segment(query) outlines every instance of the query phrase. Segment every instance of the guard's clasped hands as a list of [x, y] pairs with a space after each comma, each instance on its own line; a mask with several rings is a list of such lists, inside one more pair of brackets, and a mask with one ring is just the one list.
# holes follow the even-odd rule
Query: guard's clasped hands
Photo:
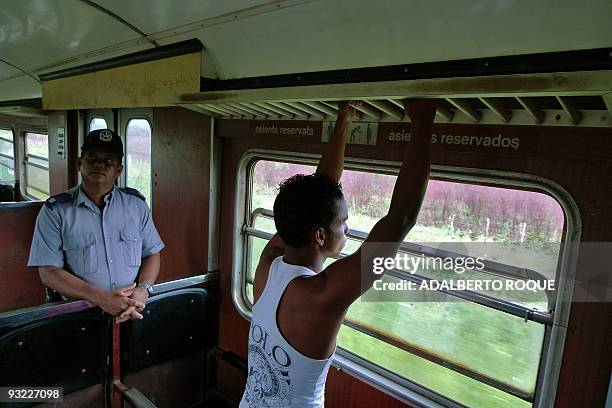
[[140, 313], [144, 310], [146, 302], [148, 298], [149, 294], [147, 290], [143, 287], [133, 284], [134, 288], [128, 298], [134, 302], [124, 310], [120, 315], [115, 318], [115, 323], [121, 323], [126, 321], [130, 319], [143, 319], [143, 315]]
[[139, 312], [144, 310], [145, 304], [148, 297], [148, 292], [144, 288], [136, 286], [136, 282], [110, 291], [101, 291], [97, 300], [96, 305], [102, 308], [105, 312], [115, 316], [115, 322], [120, 323], [128, 320], [132, 318], [137, 319], [142, 319], [143, 317]]

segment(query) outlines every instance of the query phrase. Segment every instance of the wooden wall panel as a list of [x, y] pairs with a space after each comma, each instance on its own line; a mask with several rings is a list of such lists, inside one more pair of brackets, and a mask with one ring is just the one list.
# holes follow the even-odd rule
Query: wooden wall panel
[[402, 402], [367, 384], [350, 375], [331, 367], [329, 371], [326, 386], [326, 408], [362, 407], [363, 406], [374, 407], [397, 408], [404, 408], [408, 406]]
[[[505, 151], [485, 151], [458, 145], [434, 146], [432, 153], [432, 164], [499, 170], [542, 176], [558, 183], [568, 191], [576, 201], [580, 210], [583, 226], [581, 240], [586, 241], [612, 241], [612, 213], [608, 210], [612, 192], [609, 178], [612, 173], [612, 133], [610, 129], [526, 126], [440, 125], [436, 125], [433, 131], [439, 134], [511, 133], [521, 137], [521, 149]], [[573, 303], [555, 405], [560, 408], [571, 407], [597, 407], [604, 406], [612, 363], [612, 303]], [[250, 127], [243, 122], [220, 120], [217, 127], [217, 134], [223, 137], [223, 173], [221, 231], [231, 231], [233, 223], [234, 181], [236, 177], [237, 163], [244, 152], [252, 148], [315, 153], [321, 153], [322, 144], [309, 140], [299, 140], [289, 137], [253, 137]], [[231, 276], [233, 244], [231, 234], [222, 235], [220, 248], [221, 296], [219, 347], [246, 355], [248, 322], [238, 314], [231, 300]], [[387, 396], [345, 373], [331, 370], [327, 387], [326, 406], [388, 406]], [[402, 161], [402, 144], [383, 147], [348, 145], [346, 156], [385, 160]], [[578, 277], [585, 272], [580, 266], [584, 260], [579, 259]], [[245, 382], [240, 377], [231, 380]], [[386, 136], [379, 131], [379, 137]]]
[[[176, 358], [139, 371], [125, 375], [123, 381], [127, 387], [135, 387], [159, 408], [167, 407], [171, 408], [192, 407], [196, 406], [203, 401], [204, 391], [204, 372], [205, 360], [204, 351]], [[131, 404], [127, 403], [123, 406], [131, 408]]]
[[[220, 278], [220, 292], [221, 298], [219, 320], [219, 345], [223, 350], [232, 351], [243, 356], [247, 356], [247, 342], [249, 327], [246, 320], [239, 315], [232, 302], [231, 293], [232, 255], [234, 245], [233, 238], [230, 233], [226, 234], [220, 233], [220, 256], [219, 260]], [[221, 197], [220, 231], [231, 231], [234, 220], [233, 213], [233, 205], [235, 198], [234, 186], [236, 177], [237, 165], [245, 146], [240, 146], [239, 140], [225, 139], [222, 144], [222, 172]]]
[[98, 108], [134, 107], [171, 106], [175, 97], [186, 93], [199, 92], [200, 88], [201, 63], [202, 59], [201, 52], [197, 52], [114, 67], [55, 79], [43, 80], [42, 85], [43, 109], [48, 110]]
[[44, 288], [41, 283], [36, 268], [27, 268], [27, 262], [31, 245], [36, 217], [41, 207], [42, 202], [34, 202], [12, 207], [0, 205], [0, 312], [38, 305], [44, 303]]
[[77, 165], [77, 160], [80, 155], [79, 134], [79, 129], [83, 127], [80, 123], [82, 115], [78, 110], [71, 110], [67, 112], [66, 125], [67, 143], [66, 147], [67, 151], [67, 182], [68, 188], [75, 186], [79, 183], [79, 173]]
[[[48, 119], [49, 159], [50, 185], [50, 195], [55, 195], [63, 192], [72, 187], [69, 181], [69, 163], [71, 163], [69, 156], [68, 146], [71, 144], [66, 142], [68, 142], [69, 137], [78, 137], [77, 133], [73, 135], [68, 135], [67, 116], [67, 111], [57, 111], [49, 114]], [[63, 132], [64, 136], [64, 157], [59, 154], [60, 148], [58, 135], [60, 128]]]
[[155, 224], [166, 246], [161, 255], [161, 267], [159, 281], [171, 280], [206, 273], [208, 266], [208, 233], [210, 146], [210, 118], [200, 114], [180, 108], [156, 108], [154, 112], [152, 151], [153, 170], [152, 207]]

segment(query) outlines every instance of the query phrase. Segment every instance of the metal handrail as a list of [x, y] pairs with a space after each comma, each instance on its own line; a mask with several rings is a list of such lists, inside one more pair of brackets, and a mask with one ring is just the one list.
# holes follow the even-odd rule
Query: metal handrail
[[[483, 273], [516, 279], [543, 280], [547, 278], [539, 272], [528, 268], [523, 268], [505, 264], [500, 262], [482, 259], [482, 261], [485, 266]], [[403, 252], [434, 257], [449, 258], [455, 259], [465, 257], [465, 255], [451, 251], [435, 248], [424, 245], [403, 241], [399, 247]], [[258, 216], [273, 219], [273, 212], [264, 208], [257, 208], [251, 215], [251, 225], [254, 225], [255, 218]], [[349, 229], [347, 236], [356, 240], [365, 240], [369, 234], [359, 230]]]
[[[440, 288], [435, 290], [451, 296], [469, 301], [487, 307], [497, 310], [531, 321], [548, 325], [552, 325], [553, 321], [553, 314], [544, 312], [518, 304], [513, 303], [484, 294], [467, 290], [463, 291], [451, 289]], [[431, 278], [398, 269], [391, 269], [386, 271], [386, 274], [401, 279], [413, 282], [420, 286], [421, 282], [430, 282], [436, 280]], [[268, 240], [272, 238], [273, 234], [251, 227], [246, 226], [242, 229], [246, 234]], [[349, 254], [343, 253], [337, 258], [341, 258]]]
[[26, 159], [25, 164], [28, 166], [30, 166], [41, 169], [42, 170], [49, 170], [49, 168], [44, 166], [37, 163], [31, 162]]
[[4, 209], [8, 209], [25, 207], [32, 206], [40, 206], [42, 205], [42, 201], [38, 200], [34, 201], [26, 200], [28, 201], [18, 201], [4, 202], [0, 202], [0, 211]]
[[219, 272], [208, 272], [208, 273], [191, 277], [189, 277], [171, 281], [162, 282], [154, 285], [154, 296], [158, 294], [165, 293], [176, 290], [193, 286], [195, 286], [210, 282], [215, 281], [219, 279]]
[[12, 326], [61, 315], [83, 311], [94, 307], [94, 305], [88, 301], [84, 300], [78, 300], [74, 301], [63, 301], [51, 303], [0, 313], [0, 328]]
[[115, 380], [113, 383], [116, 392], [120, 392], [122, 400], [129, 402], [132, 407], [136, 408], [157, 408], [155, 404], [141, 392], [137, 388], [133, 387], [128, 387], [119, 380]]
[[13, 156], [11, 156], [0, 152], [0, 157], [2, 157], [8, 159], [13, 159], [14, 161], [15, 157]]
[[[12, 326], [31, 322], [60, 315], [83, 311], [95, 307], [93, 304], [85, 300], [67, 300], [14, 310], [0, 313], [0, 328]], [[155, 295], [202, 284], [216, 280], [219, 278], [218, 272], [211, 272], [205, 274], [172, 281], [162, 282], [155, 285]]]
[[46, 161], [49, 162], [49, 158], [47, 157], [41, 156], [34, 154], [30, 153], [26, 153], [26, 160], [29, 158], [34, 158], [40, 160]]

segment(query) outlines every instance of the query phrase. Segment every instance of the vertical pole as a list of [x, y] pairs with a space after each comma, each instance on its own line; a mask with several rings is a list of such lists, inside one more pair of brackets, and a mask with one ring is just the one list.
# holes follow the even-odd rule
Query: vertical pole
[[120, 355], [121, 346], [120, 343], [120, 324], [115, 323], [113, 318], [112, 354], [113, 362], [112, 368], [113, 376], [113, 399], [112, 397], [113, 405], [112, 403], [113, 408], [121, 408], [122, 404], [121, 391], [117, 384], [121, 385], [121, 378]]

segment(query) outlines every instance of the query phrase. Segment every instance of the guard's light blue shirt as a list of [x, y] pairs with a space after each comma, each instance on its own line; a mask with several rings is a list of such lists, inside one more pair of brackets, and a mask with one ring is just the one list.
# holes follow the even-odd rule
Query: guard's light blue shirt
[[138, 274], [142, 259], [161, 251], [164, 245], [154, 225], [150, 211], [143, 197], [135, 190], [114, 187], [104, 198], [106, 207], [102, 210], [86, 196], [81, 187], [78, 186], [50, 199], [42, 207], [37, 219], [28, 263], [29, 267], [52, 266], [65, 269], [96, 287], [109, 290], [133, 283]]

